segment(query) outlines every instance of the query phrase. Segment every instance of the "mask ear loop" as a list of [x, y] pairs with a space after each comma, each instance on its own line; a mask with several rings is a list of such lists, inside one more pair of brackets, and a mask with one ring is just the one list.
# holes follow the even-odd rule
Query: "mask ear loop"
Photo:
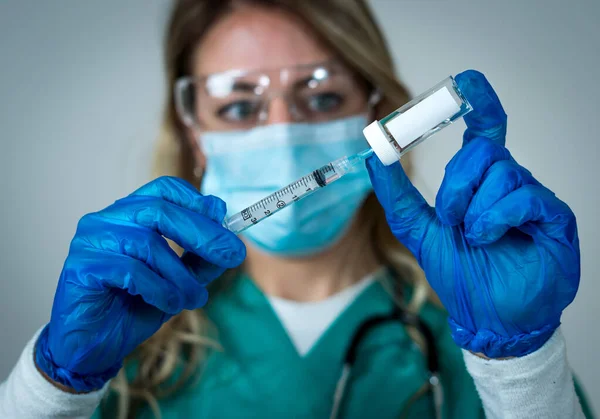
[[379, 88], [375, 88], [371, 93], [368, 100], [368, 105], [371, 109], [372, 108], [379, 104], [383, 98], [383, 96]]
[[375, 88], [370, 94], [367, 103], [367, 115], [368, 119], [372, 121], [373, 120], [375, 119], [375, 107], [382, 101], [383, 97], [383, 96], [379, 88]]

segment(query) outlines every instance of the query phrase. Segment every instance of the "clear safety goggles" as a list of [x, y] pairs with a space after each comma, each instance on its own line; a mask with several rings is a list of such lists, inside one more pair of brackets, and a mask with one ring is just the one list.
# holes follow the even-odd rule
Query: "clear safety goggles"
[[178, 113], [181, 119], [187, 126], [196, 127], [209, 131], [223, 131], [247, 129], [266, 123], [269, 119], [271, 103], [275, 98], [281, 98], [285, 101], [291, 120], [298, 122], [318, 122], [341, 118], [367, 111], [367, 97], [359, 92], [365, 92], [364, 85], [347, 68], [337, 61], [333, 60], [322, 63], [259, 71], [231, 70], [200, 77], [183, 77], [177, 80], [175, 87], [175, 100]]

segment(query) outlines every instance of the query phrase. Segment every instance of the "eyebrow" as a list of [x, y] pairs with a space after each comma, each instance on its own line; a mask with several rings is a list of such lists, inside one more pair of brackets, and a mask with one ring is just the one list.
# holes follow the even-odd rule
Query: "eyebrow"
[[232, 89], [234, 91], [249, 92], [254, 93], [255, 89], [258, 85], [254, 83], [252, 83], [245, 81], [237, 81], [233, 84]]
[[313, 76], [309, 76], [302, 79], [298, 80], [293, 83], [294, 88], [305, 87], [309, 84], [310, 81], [315, 80], [316, 80]]

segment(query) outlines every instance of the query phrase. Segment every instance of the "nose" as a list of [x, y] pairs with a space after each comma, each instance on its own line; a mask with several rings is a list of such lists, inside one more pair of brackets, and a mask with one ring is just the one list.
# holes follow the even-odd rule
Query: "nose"
[[268, 104], [268, 114], [267, 118], [265, 122], [266, 125], [274, 124], [289, 123], [293, 122], [293, 117], [290, 111], [290, 107], [287, 101], [284, 97], [278, 96], [273, 98], [272, 98]]

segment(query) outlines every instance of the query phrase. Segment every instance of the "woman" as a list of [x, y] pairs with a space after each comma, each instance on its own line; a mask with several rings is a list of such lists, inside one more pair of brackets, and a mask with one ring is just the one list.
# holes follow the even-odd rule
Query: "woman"
[[[176, 86], [169, 100], [157, 160], [158, 174], [177, 176], [159, 178], [105, 209], [81, 218], [59, 281], [50, 322], [29, 345], [11, 376], [0, 389], [0, 412], [9, 417], [140, 417], [435, 417], [439, 405], [447, 418], [518, 417], [584, 417], [565, 358], [564, 342], [558, 328], [561, 311], [573, 300], [579, 280], [579, 252], [574, 216], [567, 207], [514, 162], [504, 147], [506, 116], [487, 80], [477, 72], [465, 72], [456, 79], [473, 105], [462, 147], [450, 164], [434, 210], [427, 206], [398, 164], [385, 168], [373, 157], [365, 168], [249, 229], [238, 237], [221, 226], [226, 213], [234, 213], [327, 161], [364, 149], [361, 130], [372, 118], [381, 118], [409, 99], [405, 89], [395, 80], [391, 57], [364, 1], [238, 1], [178, 0], [167, 33], [166, 56], [169, 86]], [[355, 346], [349, 344], [362, 323], [392, 313], [394, 318], [370, 329]], [[419, 264], [450, 315], [449, 319], [428, 293]], [[352, 369], [337, 386], [345, 361], [353, 361]], [[442, 405], [435, 390], [439, 377], [445, 391]]]

